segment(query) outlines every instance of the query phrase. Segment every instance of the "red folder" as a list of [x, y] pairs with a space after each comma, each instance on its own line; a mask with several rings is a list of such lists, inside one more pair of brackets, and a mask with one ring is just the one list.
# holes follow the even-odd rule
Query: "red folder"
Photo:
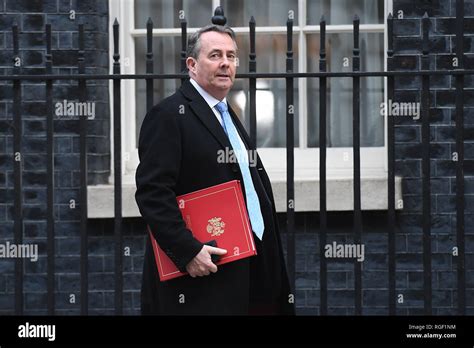
[[[214, 264], [221, 265], [244, 258], [256, 255], [256, 251], [252, 232], [239, 179], [228, 182], [183, 195], [177, 197], [177, 202], [187, 227], [199, 241], [204, 243], [214, 239], [217, 243], [217, 247], [227, 249], [227, 254], [221, 255], [219, 260]], [[188, 274], [179, 271], [175, 265], [159, 246], [148, 226], [160, 280], [165, 281]]]

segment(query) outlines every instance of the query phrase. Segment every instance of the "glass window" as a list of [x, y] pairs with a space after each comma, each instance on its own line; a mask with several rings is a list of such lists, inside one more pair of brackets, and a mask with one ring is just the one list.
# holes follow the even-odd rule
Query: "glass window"
[[[183, 10], [189, 27], [196, 28], [209, 24], [213, 13], [213, 7], [218, 3], [223, 7], [228, 25], [238, 28], [237, 39], [239, 62], [238, 73], [248, 72], [249, 51], [248, 22], [253, 15], [257, 25], [256, 47], [257, 61], [257, 72], [286, 72], [286, 23], [290, 10], [294, 16], [294, 72], [319, 71], [319, 34], [305, 25], [319, 25], [321, 14], [325, 15], [328, 31], [326, 35], [327, 71], [352, 71], [352, 33], [335, 25], [352, 25], [353, 16], [357, 13], [361, 21], [360, 36], [361, 70], [379, 71], [384, 69], [384, 0], [257, 0], [134, 0], [135, 33], [131, 36], [135, 46], [135, 73], [145, 73], [146, 38], [143, 30], [149, 16], [154, 22], [154, 73], [176, 73], [180, 71], [180, 11]], [[257, 147], [286, 147], [286, 89], [285, 79], [257, 79]], [[329, 78], [327, 106], [328, 147], [352, 147], [352, 78]], [[294, 79], [295, 129], [295, 145], [300, 148], [315, 147], [319, 146], [319, 80], [315, 78]], [[383, 79], [376, 77], [361, 78], [361, 146], [366, 147], [384, 147], [384, 121], [380, 114], [380, 104], [384, 98]], [[249, 97], [248, 79], [238, 79], [228, 97], [229, 101], [245, 126], [249, 130]], [[146, 82], [138, 79], [135, 84], [136, 104], [136, 140], [146, 111]], [[158, 80], [154, 81], [154, 103], [175, 92], [182, 82], [178, 80]], [[305, 18], [299, 18], [298, 8], [305, 8], [307, 13]], [[364, 28], [364, 24], [379, 24], [378, 28]], [[343, 58], [349, 58], [349, 66], [343, 66]], [[169, 28], [176, 29], [170, 34]], [[266, 28], [266, 33], [258, 31]]]
[[[180, 37], [153, 37], [153, 59], [154, 73], [161, 74], [178, 72], [180, 69], [180, 63], [181, 41]], [[136, 111], [136, 120], [137, 124], [136, 131], [136, 144], [138, 145], [139, 134], [141, 125], [146, 113], [146, 80], [140, 79], [135, 81]], [[180, 80], [170, 79], [156, 79], [153, 81], [154, 97], [155, 104], [174, 93], [181, 84]], [[140, 37], [135, 40], [136, 74], [146, 74], [146, 52], [147, 50], [145, 37]]]
[[155, 28], [179, 28], [180, 24], [179, 11], [183, 11], [188, 23], [188, 27], [201, 27], [210, 24], [212, 13], [212, 0], [135, 0], [135, 28], [146, 28], [146, 23], [149, 17], [152, 19]]
[[258, 26], [278, 26], [285, 25], [288, 17], [289, 11], [293, 11], [294, 17], [294, 24], [298, 25], [298, 18], [297, 14], [298, 6], [298, 0], [274, 0], [270, 1], [240, 0], [223, 0], [221, 3], [229, 22], [227, 24], [233, 27], [247, 27], [252, 15], [254, 17]]
[[359, 16], [361, 24], [378, 24], [384, 22], [384, 0], [311, 0], [307, 0], [307, 24], [314, 25], [319, 25], [321, 16], [324, 15], [327, 25], [340, 25], [352, 23], [354, 15], [355, 13]]
[[[328, 96], [326, 101], [327, 119], [327, 147], [352, 147], [352, 78], [328, 78], [327, 83], [327, 90]], [[384, 146], [383, 130], [384, 120], [380, 113], [380, 105], [383, 101], [383, 77], [362, 77], [360, 81], [360, 96], [361, 146], [365, 147]], [[333, 34], [326, 34], [326, 58], [328, 71], [352, 71], [352, 54], [353, 40], [352, 33], [337, 33]], [[360, 33], [360, 66], [361, 70], [379, 71], [383, 70], [383, 33]], [[319, 79], [308, 79], [308, 143], [310, 147], [319, 146]], [[307, 36], [308, 58], [308, 71], [319, 71], [319, 34], [312, 34]], [[346, 57], [349, 65], [344, 64]]]
[[[284, 79], [257, 79], [256, 106], [257, 128], [257, 147], [286, 147], [286, 83]], [[257, 72], [265, 72], [286, 71], [286, 35], [280, 34], [262, 34], [256, 34]], [[229, 96], [231, 103], [248, 130], [250, 129], [248, 94], [249, 90], [247, 79], [237, 80]], [[249, 38], [248, 34], [237, 36], [237, 41], [239, 61], [239, 66], [237, 72], [248, 72], [249, 66]], [[294, 136], [295, 146], [299, 146], [298, 117], [298, 84], [295, 79], [294, 86], [295, 120], [295, 131]], [[298, 70], [298, 42], [296, 34], [293, 39], [294, 61], [294, 71]]]

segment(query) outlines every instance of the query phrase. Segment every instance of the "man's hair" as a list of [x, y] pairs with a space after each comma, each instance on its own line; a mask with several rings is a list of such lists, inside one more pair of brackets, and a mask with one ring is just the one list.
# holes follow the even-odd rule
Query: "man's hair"
[[203, 33], [214, 31], [215, 32], [224, 33], [229, 35], [235, 43], [235, 34], [233, 30], [228, 26], [224, 26], [212, 24], [204, 27], [200, 29], [196, 32], [190, 35], [188, 40], [187, 57], [191, 57], [197, 59], [199, 55], [201, 47], [200, 38]]

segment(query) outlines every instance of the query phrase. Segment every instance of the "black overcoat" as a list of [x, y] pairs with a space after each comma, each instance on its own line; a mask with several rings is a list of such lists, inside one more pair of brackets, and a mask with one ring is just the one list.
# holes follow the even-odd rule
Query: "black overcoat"
[[[162, 248], [173, 261], [179, 269], [184, 271], [187, 264], [202, 249], [202, 244], [193, 237], [191, 231], [186, 228], [176, 201], [176, 196], [233, 180], [240, 180], [245, 195], [241, 173], [237, 163], [218, 161], [219, 151], [232, 148], [225, 132], [212, 110], [190, 82], [186, 80], [177, 92], [156, 105], [147, 113], [141, 128], [138, 147], [140, 162], [136, 174], [136, 200], [142, 216]], [[249, 167], [260, 204], [265, 225], [263, 242], [255, 236], [257, 256], [219, 266], [218, 271], [207, 276], [194, 278], [186, 276], [163, 282], [159, 280], [149, 237], [146, 244], [141, 298], [142, 304], [142, 314], [185, 315], [247, 315], [251, 303], [278, 303], [279, 314], [294, 314], [294, 309], [282, 249], [271, 184], [259, 157], [256, 166]], [[249, 147], [249, 137], [233, 111], [228, 109], [245, 145]]]

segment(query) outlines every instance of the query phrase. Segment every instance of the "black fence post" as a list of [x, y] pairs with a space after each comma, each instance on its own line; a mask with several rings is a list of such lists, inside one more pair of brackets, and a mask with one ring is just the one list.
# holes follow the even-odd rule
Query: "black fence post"
[[[430, 79], [429, 74], [424, 74], [422, 78], [421, 103], [422, 135], [422, 183], [423, 205], [423, 258], [424, 280], [424, 309], [426, 315], [432, 315], [432, 281], [431, 258], [431, 194], [430, 181], [431, 177], [430, 164], [430, 95]], [[429, 17], [425, 11], [422, 21], [422, 51], [421, 66], [423, 71], [429, 71]]]
[[[249, 101], [250, 135], [251, 144], [250, 145], [253, 150], [255, 150], [257, 145], [257, 134], [256, 111], [256, 78], [250, 76], [249, 81]], [[249, 36], [250, 42], [249, 65], [249, 73], [256, 73], [256, 61], [255, 38], [255, 29], [256, 23], [254, 17], [252, 16], [249, 22]]]
[[[354, 244], [361, 244], [362, 217], [361, 212], [361, 195], [360, 172], [360, 76], [354, 76], [353, 79], [353, 186], [354, 208]], [[354, 265], [355, 271], [355, 286], [355, 315], [362, 315], [362, 292], [361, 288], [362, 284], [362, 280], [361, 263], [356, 260]], [[359, 29], [359, 18], [356, 14], [353, 21], [353, 38], [354, 42], [353, 53], [353, 71], [356, 72], [360, 71]]]
[[[180, 60], [181, 64], [181, 72], [186, 74], [187, 70], [186, 62], [187, 48], [187, 22], [185, 16], [181, 21], [180, 23], [181, 27], [181, 56]], [[181, 82], [185, 82], [185, 78], [181, 78]]]
[[[115, 315], [121, 315], [123, 311], [123, 261], [122, 238], [122, 168], [121, 129], [121, 79], [114, 79], [113, 87], [114, 109], [114, 220], [115, 242]], [[116, 76], [120, 75], [119, 35], [119, 24], [116, 18], [113, 27], [114, 52], [113, 57], [114, 61], [113, 66], [113, 74]]]
[[[326, 107], [327, 95], [327, 77], [319, 77], [320, 118], [319, 141], [319, 152], [320, 194], [320, 281], [320, 315], [327, 315], [327, 260], [325, 257], [325, 246], [327, 242], [327, 197], [326, 174], [327, 140], [326, 131], [327, 111]], [[319, 68], [320, 72], [326, 72], [326, 51], [325, 46], [326, 24], [324, 16], [322, 16], [320, 22], [320, 55]]]
[[[14, 241], [16, 245], [20, 245], [23, 240], [23, 205], [22, 194], [23, 190], [22, 183], [23, 167], [22, 140], [23, 132], [21, 110], [21, 103], [22, 99], [21, 88], [21, 80], [13, 80], [13, 120], [14, 130], [13, 139], [14, 165], [13, 169], [14, 183]], [[16, 258], [15, 263], [15, 312], [18, 316], [23, 314], [23, 258]], [[13, 71], [14, 75], [20, 75], [21, 71], [21, 67], [23, 63], [19, 53], [19, 32], [17, 22], [12, 26], [13, 42]]]
[[[466, 311], [466, 291], [465, 268], [465, 221], [464, 212], [465, 208], [464, 185], [464, 115], [463, 111], [464, 103], [464, 75], [460, 74], [456, 76], [456, 115], [455, 119], [456, 127], [456, 152], [457, 156], [456, 169], [456, 237], [458, 252], [457, 260], [458, 304], [458, 315], [465, 315]], [[464, 32], [464, 1], [458, 0], [456, 2], [456, 57], [458, 61], [457, 69], [464, 69], [464, 48], [463, 44]]]
[[[294, 192], [294, 115], [295, 111], [294, 102], [294, 77], [286, 77], [286, 132], [287, 172], [287, 247], [288, 269], [291, 290], [294, 295], [295, 287], [295, 247], [294, 214], [295, 201]], [[286, 73], [293, 73], [293, 19], [289, 17], [287, 20], [287, 44]]]
[[[387, 195], [388, 199], [387, 229], [388, 237], [388, 279], [389, 295], [388, 299], [389, 311], [389, 315], [396, 315], [396, 255], [395, 216], [395, 141], [394, 116], [390, 114], [386, 108], [386, 112], [385, 116], [387, 121], [387, 147], [388, 187], [388, 191]], [[391, 12], [387, 19], [387, 37], [388, 41], [387, 60], [387, 71], [393, 71], [393, 18]], [[394, 98], [394, 76], [387, 76], [387, 101], [389, 105]]]
[[[47, 303], [49, 315], [54, 315], [55, 311], [55, 244], [54, 221], [54, 125], [53, 102], [53, 80], [49, 79], [46, 82], [46, 109], [47, 132]], [[45, 56], [46, 64], [46, 73], [52, 76], [51, 31], [51, 24], [46, 24], [45, 28], [46, 32], [46, 52]]]
[[[81, 209], [80, 214], [80, 226], [81, 240], [80, 244], [81, 262], [81, 315], [88, 315], [88, 241], [87, 228], [88, 224], [87, 187], [87, 118], [82, 115], [78, 115], [79, 119], [80, 137], [80, 205]], [[79, 23], [79, 33], [78, 70], [79, 76], [85, 73], [84, 28], [83, 23]], [[78, 85], [79, 101], [83, 104], [86, 100], [86, 81], [83, 77], [78, 80]]]
[[[146, 23], [147, 31], [147, 42], [146, 65], [146, 74], [153, 74], [154, 70], [153, 61], [153, 23], [150, 17]], [[151, 109], [154, 103], [153, 98], [154, 81], [151, 77], [146, 80], [146, 108], [148, 112]]]

